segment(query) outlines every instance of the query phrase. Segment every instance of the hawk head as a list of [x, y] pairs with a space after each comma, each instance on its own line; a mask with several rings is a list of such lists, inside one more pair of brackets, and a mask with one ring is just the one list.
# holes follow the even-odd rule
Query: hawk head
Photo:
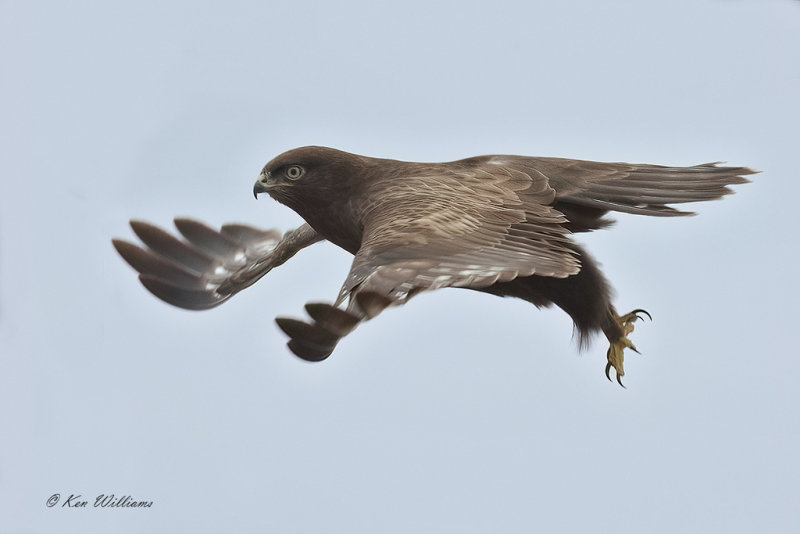
[[341, 190], [360, 178], [367, 159], [356, 155], [325, 147], [315, 146], [307, 146], [288, 151], [278, 156], [265, 165], [254, 185], [253, 191], [256, 198], [259, 193], [266, 192], [274, 199], [294, 209], [293, 203], [305, 197], [325, 197], [330, 194], [342, 194], [347, 192]]
[[253, 190], [255, 198], [260, 193], [267, 193], [275, 200], [289, 207], [302, 217], [318, 232], [336, 244], [354, 253], [361, 241], [361, 219], [358, 199], [362, 198], [376, 160], [321, 146], [307, 146], [288, 151], [278, 156], [265, 165], [254, 185]]

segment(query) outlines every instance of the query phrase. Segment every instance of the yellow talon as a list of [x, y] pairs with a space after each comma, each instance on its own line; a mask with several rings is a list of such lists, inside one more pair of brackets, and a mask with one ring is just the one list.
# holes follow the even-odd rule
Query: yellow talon
[[623, 387], [625, 387], [621, 379], [625, 374], [623, 364], [624, 360], [624, 349], [628, 348], [638, 353], [639, 352], [627, 336], [634, 331], [634, 322], [643, 318], [639, 314], [643, 314], [652, 320], [652, 318], [649, 313], [641, 309], [637, 309], [616, 319], [624, 335], [617, 340], [611, 342], [607, 354], [607, 358], [608, 362], [605, 369], [606, 377], [611, 381], [610, 372], [611, 367], [615, 368], [617, 382]]

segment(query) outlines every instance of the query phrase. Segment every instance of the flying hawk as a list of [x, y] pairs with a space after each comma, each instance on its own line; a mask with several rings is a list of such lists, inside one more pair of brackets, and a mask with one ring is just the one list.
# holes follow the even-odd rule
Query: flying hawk
[[198, 310], [216, 307], [310, 245], [326, 239], [354, 255], [352, 266], [334, 303], [307, 303], [308, 321], [279, 317], [275, 321], [289, 337], [288, 347], [299, 357], [312, 362], [327, 359], [341, 338], [389, 306], [402, 304], [421, 291], [456, 286], [526, 300], [539, 307], [555, 304], [572, 317], [582, 342], [600, 330], [608, 339], [606, 377], [613, 366], [622, 385], [624, 348], [636, 350], [628, 337], [645, 310], [619, 315], [612, 304], [610, 286], [591, 257], [571, 239], [572, 234], [603, 228], [614, 222], [602, 217], [610, 211], [664, 217], [690, 215], [667, 205], [716, 199], [733, 192], [726, 186], [748, 182], [749, 168], [721, 166], [717, 163], [677, 167], [493, 154], [445, 163], [418, 163], [366, 157], [324, 147], [310, 146], [284, 152], [264, 167], [254, 185], [254, 195], [265, 193], [297, 212], [307, 223], [284, 234], [243, 225], [224, 225], [219, 232], [191, 219], [174, 219], [183, 241], [150, 224], [131, 220], [132, 229], [148, 249], [114, 238], [115, 249], [139, 273], [142, 284], [158, 298], [181, 308]]

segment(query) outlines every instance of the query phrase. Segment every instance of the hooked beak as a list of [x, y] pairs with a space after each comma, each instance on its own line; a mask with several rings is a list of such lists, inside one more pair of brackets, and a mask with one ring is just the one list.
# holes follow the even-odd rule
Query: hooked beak
[[253, 189], [253, 193], [255, 198], [257, 199], [259, 193], [269, 192], [269, 190], [275, 185], [268, 183], [271, 176], [268, 174], [261, 173], [255, 183]]

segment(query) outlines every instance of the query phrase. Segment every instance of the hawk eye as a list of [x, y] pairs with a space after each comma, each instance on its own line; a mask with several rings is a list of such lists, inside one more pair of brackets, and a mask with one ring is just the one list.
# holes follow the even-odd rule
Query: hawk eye
[[292, 165], [286, 168], [285, 173], [286, 177], [292, 180], [296, 180], [300, 178], [304, 172], [303, 168], [297, 165]]

